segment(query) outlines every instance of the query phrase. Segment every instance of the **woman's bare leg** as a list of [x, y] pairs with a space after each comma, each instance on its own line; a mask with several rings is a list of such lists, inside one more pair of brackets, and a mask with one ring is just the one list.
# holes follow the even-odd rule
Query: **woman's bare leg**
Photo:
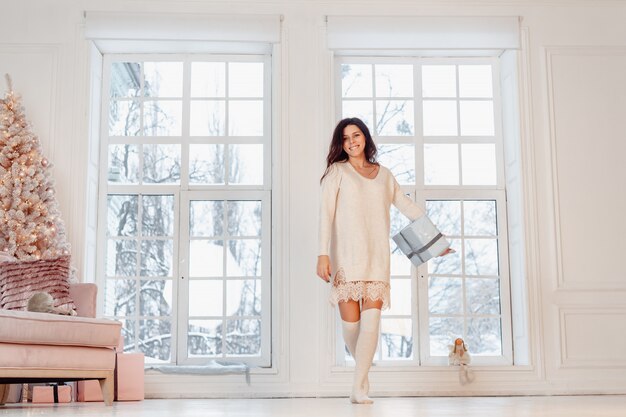
[[360, 319], [360, 307], [358, 301], [350, 300], [342, 301], [338, 302], [338, 306], [342, 320], [348, 322], [358, 322]]

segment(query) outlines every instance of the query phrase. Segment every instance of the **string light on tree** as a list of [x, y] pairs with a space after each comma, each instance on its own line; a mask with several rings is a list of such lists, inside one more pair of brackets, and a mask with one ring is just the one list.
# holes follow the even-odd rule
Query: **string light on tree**
[[53, 180], [49, 171], [53, 166], [42, 154], [38, 137], [33, 133], [25, 115], [20, 96], [13, 92], [10, 78], [7, 74], [8, 91], [0, 102], [0, 220], [0, 240], [3, 244], [2, 250], [6, 253], [22, 260], [50, 259], [69, 254], [70, 248], [66, 238], [65, 229], [55, 196]]

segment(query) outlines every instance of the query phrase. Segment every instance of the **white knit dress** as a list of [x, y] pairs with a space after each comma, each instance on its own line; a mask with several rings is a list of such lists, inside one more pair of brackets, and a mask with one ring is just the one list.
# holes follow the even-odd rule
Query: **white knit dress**
[[390, 205], [394, 204], [406, 217], [413, 220], [424, 214], [423, 209], [404, 194], [392, 173], [381, 165], [376, 177], [372, 179], [363, 176], [347, 161], [332, 164], [321, 185], [321, 198], [319, 222], [319, 255], [329, 255], [333, 277], [333, 287], [331, 293], [331, 302], [366, 299], [383, 300], [383, 310], [389, 306], [390, 255]]

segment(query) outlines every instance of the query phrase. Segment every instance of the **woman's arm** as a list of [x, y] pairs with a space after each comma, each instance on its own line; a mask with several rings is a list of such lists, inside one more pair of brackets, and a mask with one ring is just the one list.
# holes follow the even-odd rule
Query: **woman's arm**
[[394, 188], [393, 201], [392, 200], [393, 205], [399, 209], [401, 213], [407, 217], [412, 221], [420, 217], [425, 214], [424, 210], [420, 206], [405, 195], [400, 186], [393, 176], [393, 184]]
[[318, 230], [319, 234], [318, 256], [317, 275], [328, 282], [331, 274], [331, 268], [329, 259], [332, 225], [335, 217], [336, 203], [341, 181], [341, 176], [339, 170], [335, 165], [331, 165], [327, 174], [322, 181], [321, 188], [319, 218], [319, 226]]

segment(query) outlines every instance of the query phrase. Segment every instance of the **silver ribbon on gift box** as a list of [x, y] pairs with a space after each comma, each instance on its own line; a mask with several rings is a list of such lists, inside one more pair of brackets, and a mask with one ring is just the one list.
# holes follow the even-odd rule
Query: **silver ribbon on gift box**
[[392, 237], [395, 242], [401, 250], [410, 260], [416, 267], [439, 255], [449, 248], [450, 244], [427, 216], [424, 215], [414, 221]]

